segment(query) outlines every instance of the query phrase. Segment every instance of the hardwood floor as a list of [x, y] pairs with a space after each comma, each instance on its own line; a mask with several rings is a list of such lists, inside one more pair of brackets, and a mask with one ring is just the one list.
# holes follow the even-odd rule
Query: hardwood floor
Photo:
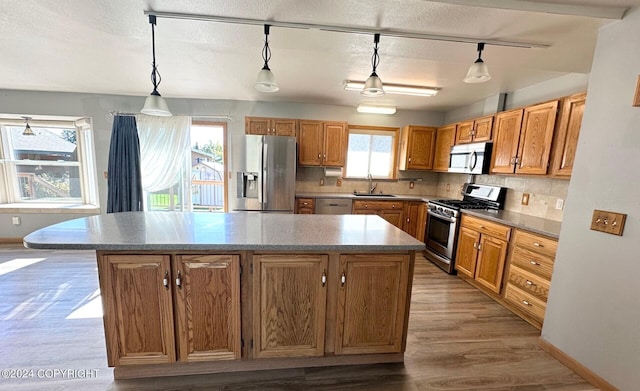
[[29, 250], [16, 245], [0, 245], [0, 371], [0, 390], [32, 391], [69, 390], [212, 390], [217, 391], [328, 390], [407, 391], [445, 390], [546, 390], [579, 391], [596, 389], [538, 347], [538, 331], [489, 298], [455, 276], [450, 276], [419, 256], [416, 263], [407, 348], [404, 364], [390, 364], [269, 371], [236, 374], [204, 375], [170, 378], [113, 381], [113, 372], [107, 365], [101, 312], [81, 311], [99, 304], [97, 270], [94, 251], [57, 251]]

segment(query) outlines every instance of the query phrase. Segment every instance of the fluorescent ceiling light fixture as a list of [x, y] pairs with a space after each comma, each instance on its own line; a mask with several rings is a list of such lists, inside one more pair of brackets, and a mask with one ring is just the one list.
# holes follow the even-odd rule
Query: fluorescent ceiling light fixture
[[[410, 85], [393, 84], [385, 83], [384, 86], [384, 91], [387, 93], [396, 94], [400, 94], [418, 96], [435, 96], [440, 90], [440, 88], [434, 87], [430, 87]], [[347, 80], [344, 84], [344, 89], [347, 90], [360, 91], [364, 88], [365, 82], [359, 81], [353, 81]]]
[[365, 104], [359, 104], [357, 107], [357, 111], [360, 113], [383, 114], [390, 115], [395, 114], [396, 110], [395, 106], [370, 105]]

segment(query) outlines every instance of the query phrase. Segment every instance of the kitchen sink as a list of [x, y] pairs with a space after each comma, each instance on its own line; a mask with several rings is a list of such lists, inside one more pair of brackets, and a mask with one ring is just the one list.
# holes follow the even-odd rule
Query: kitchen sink
[[354, 193], [355, 196], [370, 197], [395, 197], [395, 195], [389, 194], [377, 193], [379, 194], [358, 193]]

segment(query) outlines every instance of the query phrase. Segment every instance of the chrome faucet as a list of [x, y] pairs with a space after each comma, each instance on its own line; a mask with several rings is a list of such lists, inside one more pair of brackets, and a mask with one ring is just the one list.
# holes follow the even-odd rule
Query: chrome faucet
[[368, 193], [370, 194], [374, 194], [373, 193], [377, 187], [377, 183], [375, 184], [372, 183], [372, 176], [370, 172], [367, 177], [369, 182], [369, 189]]

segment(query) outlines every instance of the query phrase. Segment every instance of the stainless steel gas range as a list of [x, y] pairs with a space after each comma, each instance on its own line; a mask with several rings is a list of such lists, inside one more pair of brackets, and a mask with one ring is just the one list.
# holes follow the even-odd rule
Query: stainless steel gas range
[[506, 188], [494, 186], [465, 183], [462, 192], [463, 200], [447, 199], [432, 200], [428, 201], [427, 223], [424, 241], [426, 245], [425, 257], [450, 274], [455, 274], [454, 264], [461, 209], [491, 209], [496, 210], [503, 209], [506, 192]]

